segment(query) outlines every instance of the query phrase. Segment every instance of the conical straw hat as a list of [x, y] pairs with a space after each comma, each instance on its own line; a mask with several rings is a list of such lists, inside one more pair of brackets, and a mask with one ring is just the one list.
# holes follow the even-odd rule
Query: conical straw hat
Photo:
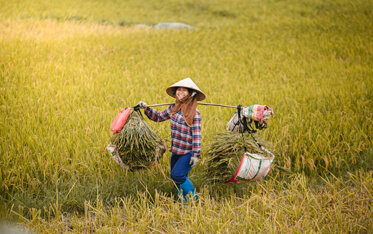
[[186, 88], [192, 89], [196, 91], [197, 91], [196, 97], [197, 99], [197, 101], [201, 101], [205, 99], [206, 98], [205, 95], [190, 78], [186, 78], [172, 85], [166, 89], [167, 94], [175, 98], [176, 98], [176, 95], [174, 94], [177, 88], [181, 87]]

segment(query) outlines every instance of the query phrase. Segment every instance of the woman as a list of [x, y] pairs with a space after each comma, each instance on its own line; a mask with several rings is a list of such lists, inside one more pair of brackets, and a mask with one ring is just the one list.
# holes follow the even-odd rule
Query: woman
[[146, 103], [141, 101], [137, 104], [140, 108], [145, 109], [144, 112], [151, 121], [160, 122], [170, 119], [171, 133], [171, 147], [170, 152], [172, 152], [170, 165], [171, 167], [171, 178], [176, 184], [179, 198], [183, 197], [185, 202], [187, 200], [186, 195], [191, 194], [194, 200], [198, 199], [193, 185], [188, 178], [188, 173], [191, 169], [193, 167], [197, 165], [201, 149], [201, 116], [197, 108], [198, 103], [197, 102], [205, 99], [205, 95], [195, 84], [189, 77], [168, 87], [166, 91], [168, 95], [172, 96], [176, 99], [175, 103], [171, 105], [163, 111], [159, 112], [149, 107], [146, 107]]

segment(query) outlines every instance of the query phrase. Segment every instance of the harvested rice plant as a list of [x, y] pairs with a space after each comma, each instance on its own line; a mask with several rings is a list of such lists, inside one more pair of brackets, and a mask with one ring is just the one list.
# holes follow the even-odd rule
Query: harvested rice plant
[[261, 148], [261, 146], [265, 146], [267, 144], [261, 140], [257, 136], [255, 137], [247, 133], [243, 134], [227, 131], [225, 132], [219, 133], [211, 140], [211, 144], [207, 146], [205, 164], [207, 175], [205, 175], [206, 180], [209, 180], [213, 182], [224, 182], [230, 180], [236, 173], [242, 161], [242, 155], [246, 152], [263, 155], [264, 157], [269, 159], [272, 155]]
[[[373, 96], [373, 5], [371, 1], [292, 0], [236, 1], [212, 0], [162, 1], [55, 1], [0, 1], [0, 232], [5, 229], [31, 231], [36, 233], [95, 232], [103, 233], [142, 232], [179, 233], [227, 233], [235, 232], [276, 233], [280, 232], [369, 233], [373, 228], [373, 148], [372, 144]], [[171, 152], [166, 151], [156, 164], [152, 165], [154, 149], [163, 144], [170, 148], [170, 127], [168, 121], [158, 123], [132, 116], [132, 120], [145, 127], [131, 129], [130, 124], [124, 130], [136, 134], [137, 143], [129, 138], [131, 134], [115, 134], [109, 129], [117, 114], [125, 107], [132, 107], [141, 100], [149, 104], [167, 103], [175, 101], [165, 91], [168, 86], [187, 77], [191, 77], [206, 95], [204, 102], [236, 106], [267, 105], [274, 110], [266, 129], [257, 131], [256, 136], [275, 156], [269, 174], [258, 181], [240, 184], [222, 182], [232, 177], [239, 159], [233, 157], [232, 152], [239, 158], [244, 153], [242, 135], [226, 136], [226, 124], [238, 109], [213, 106], [198, 106], [202, 119], [202, 150], [199, 164], [188, 173], [198, 192], [199, 200], [185, 205], [178, 203], [169, 168]], [[108, 152], [107, 146], [114, 142], [122, 147], [119, 153], [128, 169], [121, 168]], [[193, 27], [186, 29], [158, 29], [155, 24], [177, 22]], [[245, 135], [245, 146], [260, 154], [250, 135]], [[140, 162], [131, 150], [138, 152], [145, 161]], [[167, 106], [155, 107], [160, 112]]]
[[165, 140], [159, 137], [147, 123], [143, 117], [141, 113], [139, 115], [138, 112], [132, 111], [129, 116], [124, 126], [121, 131], [117, 134], [113, 134], [110, 141], [113, 146], [114, 144], [117, 148], [116, 151], [121, 160], [125, 167], [123, 169], [135, 170], [140, 169], [146, 168], [152, 165], [159, 160], [167, 148]]

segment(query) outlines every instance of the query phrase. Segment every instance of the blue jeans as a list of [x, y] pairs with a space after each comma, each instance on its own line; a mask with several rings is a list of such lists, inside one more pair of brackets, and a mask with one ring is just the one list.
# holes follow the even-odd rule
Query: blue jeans
[[190, 161], [192, 154], [192, 150], [190, 153], [183, 155], [179, 155], [172, 153], [170, 164], [171, 168], [171, 177], [174, 182], [178, 185], [182, 184], [186, 181], [188, 173], [191, 169]]

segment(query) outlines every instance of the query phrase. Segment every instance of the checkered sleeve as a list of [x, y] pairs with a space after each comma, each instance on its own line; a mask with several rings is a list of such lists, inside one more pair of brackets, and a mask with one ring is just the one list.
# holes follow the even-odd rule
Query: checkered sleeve
[[144, 114], [151, 120], [155, 121], [156, 122], [161, 122], [170, 119], [170, 118], [169, 114], [171, 110], [171, 106], [168, 107], [168, 108], [163, 111], [159, 112], [149, 107], [148, 107], [144, 110]]
[[192, 145], [193, 155], [191, 156], [198, 157], [200, 156], [201, 146], [201, 123], [202, 119], [200, 114], [199, 111], [196, 111], [196, 114], [193, 120], [193, 123], [191, 128], [192, 132], [192, 141], [193, 141]]

